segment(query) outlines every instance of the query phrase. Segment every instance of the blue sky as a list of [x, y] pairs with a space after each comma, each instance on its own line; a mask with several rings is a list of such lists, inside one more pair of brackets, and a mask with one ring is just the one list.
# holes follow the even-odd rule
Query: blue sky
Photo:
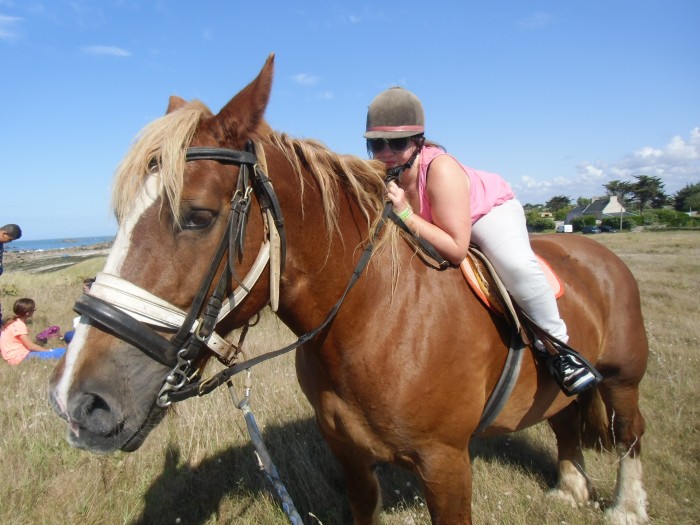
[[590, 197], [604, 194], [603, 185], [611, 179], [632, 180], [635, 174], [661, 176], [670, 195], [690, 183], [700, 182], [700, 3], [696, 0], [498, 0], [423, 2], [413, 1], [262, 1], [0, 0], [0, 96], [2, 197], [0, 223], [19, 223], [27, 240], [115, 234], [117, 228], [108, 205], [114, 170], [140, 128], [164, 113], [170, 94], [199, 99], [216, 112], [256, 75], [270, 52], [277, 54], [275, 80], [266, 118], [273, 128], [301, 138], [318, 138], [335, 151], [366, 156], [363, 134], [367, 106], [379, 91], [398, 84], [418, 94], [426, 110], [427, 136], [443, 144], [466, 165], [504, 175], [523, 203], [544, 203], [553, 196]]

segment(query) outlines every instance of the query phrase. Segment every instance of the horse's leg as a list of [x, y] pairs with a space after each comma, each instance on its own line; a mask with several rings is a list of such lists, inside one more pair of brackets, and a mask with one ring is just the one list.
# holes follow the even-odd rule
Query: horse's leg
[[374, 466], [366, 456], [358, 454], [355, 448], [342, 441], [324, 433], [325, 439], [343, 469], [347, 495], [353, 517], [353, 524], [358, 525], [378, 525], [379, 517], [381, 510], [381, 490]]
[[421, 452], [419, 461], [416, 467], [416, 471], [421, 482], [427, 505], [434, 525], [471, 525], [472, 472], [468, 450], [458, 450], [451, 447], [441, 446], [434, 446], [427, 452]]
[[613, 506], [605, 512], [609, 523], [631, 525], [648, 523], [647, 506], [647, 496], [642, 484], [641, 439], [645, 429], [645, 422], [638, 406], [639, 393], [637, 384], [629, 385], [621, 385], [617, 383], [610, 385], [603, 383], [601, 391], [609, 409], [616, 449], [620, 458], [616, 485], [613, 497]]
[[591, 486], [584, 469], [584, 460], [581, 448], [581, 444], [578, 418], [579, 418], [578, 408], [574, 402], [548, 420], [549, 424], [556, 436], [558, 452], [558, 480], [557, 485], [548, 495], [562, 500], [574, 506], [587, 503], [591, 494]]

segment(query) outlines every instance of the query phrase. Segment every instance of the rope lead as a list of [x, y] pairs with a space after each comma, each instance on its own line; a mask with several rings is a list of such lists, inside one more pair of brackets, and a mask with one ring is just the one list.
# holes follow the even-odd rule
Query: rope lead
[[295, 507], [291, 497], [282, 481], [263, 440], [258, 426], [249, 404], [250, 387], [246, 385], [246, 391], [243, 400], [239, 401], [235, 393], [232, 382], [228, 380], [227, 385], [235, 406], [243, 411], [244, 417], [249, 435], [254, 448], [254, 452], [260, 469], [263, 473], [268, 482], [272, 485], [280, 500], [282, 508], [287, 516], [292, 525], [303, 525], [303, 521]]

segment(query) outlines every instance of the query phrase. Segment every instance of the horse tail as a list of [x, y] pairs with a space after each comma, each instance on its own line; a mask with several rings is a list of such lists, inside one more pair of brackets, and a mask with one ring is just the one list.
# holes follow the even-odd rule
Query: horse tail
[[580, 413], [579, 421], [580, 427], [581, 444], [585, 448], [600, 450], [612, 451], [614, 447], [614, 442], [609, 422], [608, 411], [598, 388], [594, 388], [579, 395], [578, 401]]

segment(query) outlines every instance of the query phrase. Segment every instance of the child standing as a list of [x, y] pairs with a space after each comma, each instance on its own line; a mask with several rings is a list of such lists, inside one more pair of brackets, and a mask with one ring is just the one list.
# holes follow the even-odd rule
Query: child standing
[[[4, 247], [5, 243], [11, 242], [20, 238], [22, 234], [22, 232], [19, 226], [15, 224], [8, 224], [0, 228], [0, 276], [3, 272], [3, 261]], [[0, 324], [2, 321], [2, 307], [0, 304]]]
[[19, 226], [15, 224], [8, 224], [0, 228], [0, 276], [3, 272], [3, 267], [2, 262], [4, 250], [4, 244], [20, 238], [22, 234], [22, 232]]

